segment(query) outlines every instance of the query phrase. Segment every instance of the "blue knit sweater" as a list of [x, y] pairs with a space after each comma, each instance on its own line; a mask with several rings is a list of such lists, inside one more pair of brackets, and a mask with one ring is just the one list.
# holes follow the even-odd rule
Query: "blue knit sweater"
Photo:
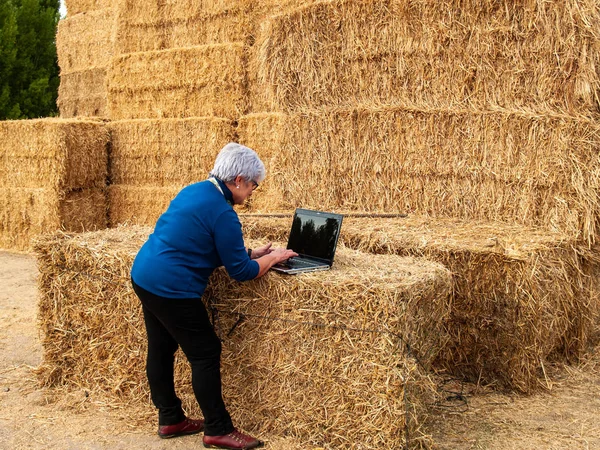
[[206, 287], [209, 277], [216, 267], [223, 265], [231, 277], [238, 281], [254, 279], [259, 274], [259, 264], [249, 258], [245, 249], [241, 225], [238, 217], [231, 204], [233, 200], [231, 191], [219, 180], [223, 194], [209, 180], [186, 186], [171, 202], [166, 212], [161, 215], [152, 234], [137, 254], [131, 272], [132, 278], [137, 285], [156, 295], [169, 298], [192, 298], [201, 297]]

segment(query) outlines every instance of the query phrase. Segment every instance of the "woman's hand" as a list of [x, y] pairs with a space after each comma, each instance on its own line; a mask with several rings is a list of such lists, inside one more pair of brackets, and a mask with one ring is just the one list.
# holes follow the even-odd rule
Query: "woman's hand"
[[261, 247], [252, 250], [252, 259], [257, 259], [265, 255], [269, 254], [273, 251], [272, 246], [272, 242], [269, 242], [269, 243]]
[[292, 250], [288, 249], [280, 248], [272, 249], [269, 243], [269, 253], [261, 257], [256, 260], [259, 264], [259, 272], [257, 278], [267, 273], [270, 268], [274, 265], [278, 263], [286, 260], [292, 257], [298, 256], [298, 254]]

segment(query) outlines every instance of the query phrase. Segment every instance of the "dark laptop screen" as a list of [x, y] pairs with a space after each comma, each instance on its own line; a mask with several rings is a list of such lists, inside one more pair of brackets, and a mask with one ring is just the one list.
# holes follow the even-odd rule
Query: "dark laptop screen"
[[297, 253], [326, 260], [331, 264], [334, 256], [340, 229], [343, 216], [336, 214], [310, 210], [297, 209], [295, 213], [289, 238], [287, 248], [293, 250]]

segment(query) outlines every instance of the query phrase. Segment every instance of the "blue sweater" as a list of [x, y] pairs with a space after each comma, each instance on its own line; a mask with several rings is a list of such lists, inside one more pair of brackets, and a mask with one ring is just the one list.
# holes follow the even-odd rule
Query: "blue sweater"
[[201, 297], [206, 287], [209, 277], [216, 267], [223, 265], [231, 277], [238, 281], [254, 279], [259, 274], [259, 264], [249, 258], [244, 245], [241, 224], [237, 215], [230, 203], [233, 199], [231, 192], [221, 181], [222, 194], [209, 180], [186, 186], [171, 202], [166, 212], [161, 215], [152, 234], [137, 254], [131, 272], [132, 280], [142, 288], [156, 295], [169, 298], [192, 298]]

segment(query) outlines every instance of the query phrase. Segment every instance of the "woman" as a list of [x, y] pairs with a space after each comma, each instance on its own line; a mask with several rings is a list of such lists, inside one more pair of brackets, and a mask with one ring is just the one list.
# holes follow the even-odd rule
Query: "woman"
[[[133, 287], [142, 304], [148, 339], [147, 375], [153, 401], [159, 412], [159, 436], [167, 438], [204, 431], [203, 443], [207, 447], [231, 449], [248, 449], [260, 446], [262, 442], [235, 429], [222, 399], [220, 371], [221, 344], [209, 320], [207, 312], [200, 299], [215, 268], [223, 265], [231, 277], [239, 281], [250, 280], [262, 276], [275, 264], [297, 255], [291, 250], [271, 248], [271, 243], [255, 250], [245, 249], [241, 225], [233, 206], [241, 204], [249, 197], [265, 177], [265, 168], [255, 151], [236, 143], [229, 143], [220, 151], [208, 180], [187, 186], [174, 199], [159, 219], [152, 234], [136, 256], [131, 272]], [[204, 416], [204, 420], [194, 420], [185, 417], [175, 391], [173, 377], [174, 355], [179, 345], [191, 364], [193, 390]]]

